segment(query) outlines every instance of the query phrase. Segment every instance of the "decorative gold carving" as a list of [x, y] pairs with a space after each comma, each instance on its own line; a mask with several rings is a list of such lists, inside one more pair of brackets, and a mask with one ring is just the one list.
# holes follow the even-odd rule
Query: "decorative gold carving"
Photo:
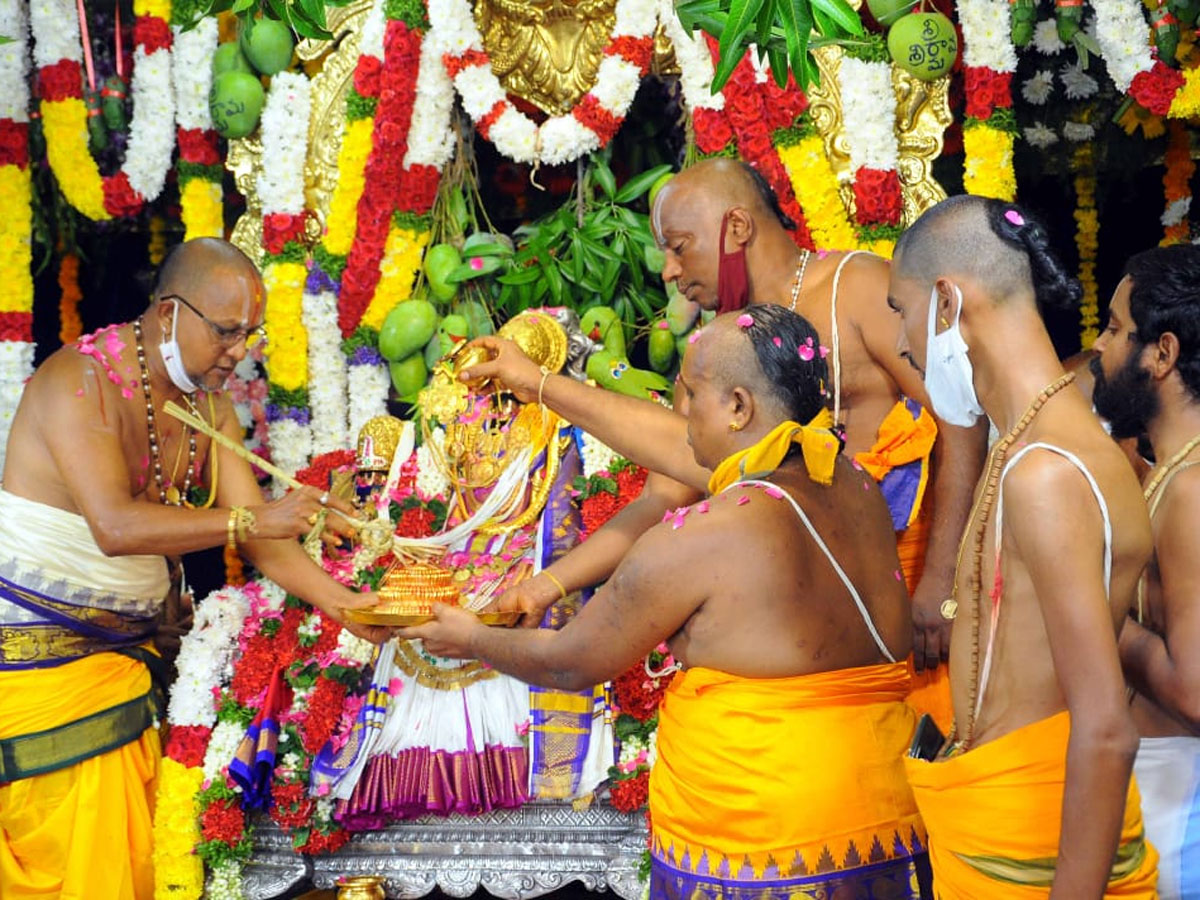
[[[922, 82], [894, 65], [892, 71], [893, 90], [896, 96], [896, 131], [899, 147], [898, 169], [903, 199], [903, 225], [908, 226], [927, 209], [946, 197], [945, 191], [932, 175], [932, 164], [942, 151], [944, 130], [952, 121], [948, 100], [948, 78], [941, 78], [934, 82]], [[854, 216], [853, 174], [850, 170], [849, 138], [844, 128], [841, 97], [837, 89], [838, 76], [844, 51], [838, 46], [825, 46], [814, 52], [820, 73], [820, 84], [809, 89], [809, 116], [823, 138], [828, 159], [839, 180], [839, 194], [849, 215]]]
[[474, 13], [492, 68], [505, 90], [530, 102], [548, 114], [557, 115], [569, 112], [595, 82], [602, 54], [614, 26], [616, 0], [477, 0]]

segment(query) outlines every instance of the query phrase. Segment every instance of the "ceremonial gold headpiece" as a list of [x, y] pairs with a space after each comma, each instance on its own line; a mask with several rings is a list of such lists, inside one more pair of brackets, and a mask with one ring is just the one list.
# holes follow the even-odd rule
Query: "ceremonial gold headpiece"
[[[559, 372], [566, 362], [568, 351], [568, 337], [566, 331], [553, 317], [539, 310], [527, 310], [512, 318], [499, 329], [497, 336], [511, 340], [536, 364], [553, 372]], [[488, 357], [486, 349], [477, 346], [467, 348], [455, 358], [455, 373], [486, 361]], [[486, 382], [469, 385], [474, 391], [484, 387]]]
[[400, 442], [404, 423], [398, 418], [391, 416], [378, 416], [367, 421], [360, 429], [357, 446], [357, 467], [360, 472], [388, 471]]

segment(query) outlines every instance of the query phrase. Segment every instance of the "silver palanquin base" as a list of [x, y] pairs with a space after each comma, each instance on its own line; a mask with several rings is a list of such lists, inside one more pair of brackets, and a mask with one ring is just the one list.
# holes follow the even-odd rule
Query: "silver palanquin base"
[[267, 819], [257, 822], [254, 855], [243, 871], [246, 900], [266, 900], [279, 896], [307, 877], [319, 888], [332, 888], [341, 875], [377, 875], [385, 877], [388, 898], [418, 898], [438, 889], [453, 897], [467, 897], [481, 887], [497, 897], [512, 900], [538, 897], [577, 881], [593, 892], [610, 889], [626, 900], [636, 900], [643, 892], [636, 872], [647, 839], [642, 815], [622, 813], [603, 803], [578, 812], [565, 803], [532, 803], [518, 809], [497, 811], [479, 816], [431, 816], [398, 824], [379, 831], [359, 833], [336, 854], [301, 858], [290, 849], [290, 840]]

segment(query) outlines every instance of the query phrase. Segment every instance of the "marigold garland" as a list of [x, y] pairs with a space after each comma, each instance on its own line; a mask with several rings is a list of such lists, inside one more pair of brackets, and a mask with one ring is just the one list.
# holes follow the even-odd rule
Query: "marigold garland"
[[1177, 120], [1168, 123], [1169, 136], [1165, 159], [1165, 170], [1163, 180], [1165, 200], [1165, 207], [1162, 219], [1164, 234], [1159, 246], [1166, 246], [1189, 241], [1190, 227], [1189, 217], [1192, 194], [1190, 183], [1197, 167], [1191, 157], [1191, 143], [1189, 129]]
[[996, 127], [992, 122], [968, 119], [963, 128], [964, 161], [964, 188], [968, 193], [1012, 202], [1016, 195], [1016, 179], [1013, 164], [1014, 133], [1006, 127]]
[[1099, 222], [1095, 196], [1096, 186], [1093, 151], [1089, 144], [1081, 144], [1073, 154], [1072, 167], [1075, 172], [1074, 185], [1076, 196], [1076, 208], [1074, 214], [1076, 225], [1076, 243], [1079, 259], [1078, 277], [1083, 289], [1083, 294], [1080, 305], [1081, 349], [1090, 349], [1099, 335], [1099, 297], [1095, 271], [1098, 242]]
[[204, 780], [203, 770], [198, 765], [190, 767], [166, 755], [162, 760], [155, 811], [155, 838], [153, 855], [156, 897], [177, 900], [200, 900], [204, 885], [203, 862], [191, 851], [200, 839], [200, 832], [195, 814], [194, 799]]
[[418, 231], [411, 227], [394, 222], [389, 232], [380, 268], [381, 276], [373, 296], [360, 324], [376, 330], [380, 329], [386, 316], [396, 304], [411, 297], [416, 273], [421, 264], [424, 248], [428, 245], [431, 235], [428, 228]]
[[806, 211], [810, 230], [816, 249], [829, 251], [855, 249], [859, 246], [857, 233], [850, 223], [839, 193], [837, 177], [826, 155], [822, 137], [804, 116], [795, 129], [776, 135], [778, 153], [789, 175], [798, 199]]
[[206, 16], [189, 31], [179, 21], [173, 24], [175, 47], [173, 74], [176, 107], [178, 155], [176, 170], [180, 194], [181, 216], [185, 229], [184, 240], [200, 237], [222, 237], [224, 233], [222, 182], [223, 174], [220, 140], [212, 125], [208, 101], [212, 78], [212, 58], [217, 48], [219, 26], [215, 18]]
[[79, 258], [74, 252], [64, 252], [60, 260], [58, 283], [60, 291], [59, 312], [60, 324], [59, 339], [64, 344], [74, 343], [82, 333], [82, 323], [78, 311], [78, 305], [82, 298], [82, 294], [79, 283]]

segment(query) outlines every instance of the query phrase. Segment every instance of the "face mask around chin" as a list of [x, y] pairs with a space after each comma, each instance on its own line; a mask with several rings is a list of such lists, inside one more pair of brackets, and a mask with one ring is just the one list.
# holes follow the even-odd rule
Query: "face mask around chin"
[[935, 415], [947, 424], [963, 427], [971, 427], [983, 413], [973, 386], [973, 368], [959, 327], [963, 300], [959, 287], [954, 287], [957, 303], [954, 321], [947, 329], [939, 334], [935, 331], [937, 299], [936, 285], [931, 292], [927, 330], [927, 348], [924, 384]]
[[182, 357], [176, 334], [179, 310], [178, 301], [173, 301], [174, 307], [172, 322], [171, 336], [169, 340], [165, 340], [159, 344], [159, 351], [170, 379], [177, 388], [185, 393], [194, 393], [199, 387], [190, 378], [182, 362]]

